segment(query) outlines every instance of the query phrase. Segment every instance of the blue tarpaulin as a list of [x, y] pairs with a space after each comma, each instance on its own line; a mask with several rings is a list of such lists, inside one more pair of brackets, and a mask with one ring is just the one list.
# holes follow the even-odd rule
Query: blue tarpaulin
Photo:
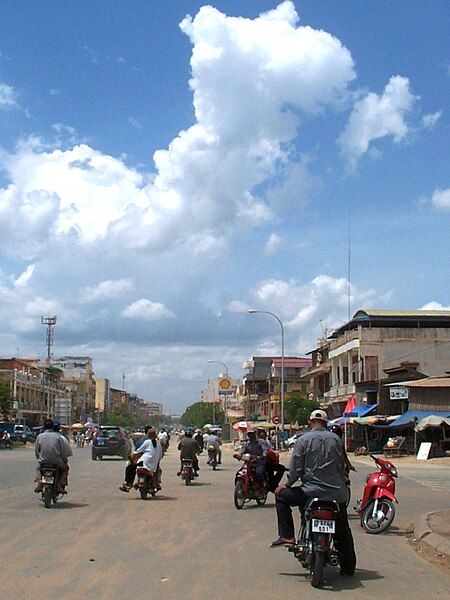
[[367, 406], [360, 405], [353, 408], [351, 412], [344, 413], [344, 416], [334, 422], [336, 424], [340, 425], [344, 425], [349, 423], [351, 418], [361, 418], [367, 416], [377, 408], [378, 404], [371, 405], [365, 405]]
[[415, 425], [415, 418], [417, 418], [417, 422], [419, 422], [424, 418], [433, 415], [440, 417], [450, 417], [450, 411], [437, 411], [417, 410], [409, 409], [398, 418], [394, 421], [387, 425], [375, 425], [371, 426], [380, 428], [391, 429], [401, 427], [410, 427]]

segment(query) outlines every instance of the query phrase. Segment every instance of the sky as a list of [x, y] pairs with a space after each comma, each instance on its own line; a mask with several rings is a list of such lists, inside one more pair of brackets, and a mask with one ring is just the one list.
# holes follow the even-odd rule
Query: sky
[[233, 377], [242, 376], [242, 363], [251, 356], [280, 354], [280, 328], [269, 315], [248, 314], [249, 308], [275, 312], [286, 328], [286, 355], [301, 355], [313, 348], [317, 338], [348, 320], [348, 241], [351, 247], [350, 291], [352, 315], [358, 308], [450, 309], [450, 249], [449, 110], [450, 58], [447, 30], [450, 8], [448, 1], [414, 2], [306, 1], [220, 1], [210, 5], [195, 1], [73, 2], [4, 0], [0, 30], [0, 355], [45, 356], [45, 333], [40, 316], [58, 315], [53, 354], [92, 355], [96, 377], [107, 377], [118, 387], [125, 372], [127, 389], [153, 401], [162, 402], [167, 412], [178, 413], [198, 399], [205, 380], [217, 376], [222, 368], [208, 360], [224, 361]]

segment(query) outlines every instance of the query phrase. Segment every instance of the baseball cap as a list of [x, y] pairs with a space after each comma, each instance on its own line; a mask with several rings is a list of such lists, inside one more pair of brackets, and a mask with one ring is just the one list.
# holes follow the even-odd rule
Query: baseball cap
[[316, 419], [326, 421], [328, 420], [328, 417], [325, 411], [319, 409], [312, 411], [312, 412], [310, 416], [310, 420], [314, 420]]

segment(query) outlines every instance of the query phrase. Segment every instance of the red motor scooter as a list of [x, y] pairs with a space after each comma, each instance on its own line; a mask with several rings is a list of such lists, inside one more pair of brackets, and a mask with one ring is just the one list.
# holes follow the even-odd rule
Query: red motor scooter
[[370, 534], [377, 534], [386, 530], [391, 524], [395, 515], [395, 507], [394, 502], [398, 503], [395, 493], [395, 483], [394, 478], [398, 477], [398, 473], [396, 468], [391, 462], [370, 454], [371, 457], [380, 468], [380, 470], [367, 476], [362, 498], [354, 508], [361, 518], [361, 525], [366, 532]]

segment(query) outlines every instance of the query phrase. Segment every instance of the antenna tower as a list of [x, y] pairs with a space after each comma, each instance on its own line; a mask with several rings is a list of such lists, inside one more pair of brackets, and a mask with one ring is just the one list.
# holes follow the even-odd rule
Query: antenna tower
[[349, 211], [348, 222], [348, 248], [347, 281], [347, 294], [348, 322], [351, 318], [351, 226], [350, 213]]
[[57, 316], [49, 317], [45, 317], [41, 316], [41, 324], [46, 325], [47, 327], [46, 335], [47, 355], [46, 362], [48, 365], [51, 361], [51, 347], [53, 346], [54, 336], [54, 331], [53, 329], [57, 322]]

